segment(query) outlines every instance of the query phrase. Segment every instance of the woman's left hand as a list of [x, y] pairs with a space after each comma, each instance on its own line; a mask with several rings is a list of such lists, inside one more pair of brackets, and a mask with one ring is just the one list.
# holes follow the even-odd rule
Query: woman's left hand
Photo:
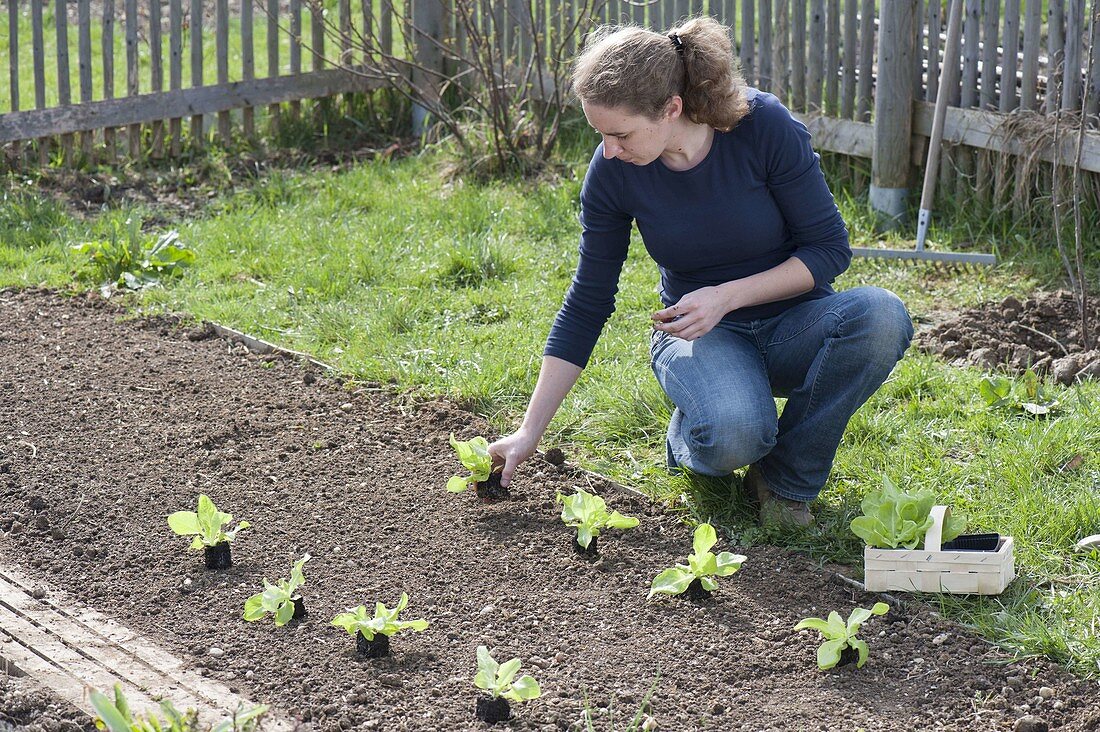
[[730, 310], [729, 304], [725, 293], [717, 287], [710, 286], [695, 290], [683, 296], [676, 304], [652, 314], [653, 328], [688, 341], [698, 339], [712, 330], [715, 326]]

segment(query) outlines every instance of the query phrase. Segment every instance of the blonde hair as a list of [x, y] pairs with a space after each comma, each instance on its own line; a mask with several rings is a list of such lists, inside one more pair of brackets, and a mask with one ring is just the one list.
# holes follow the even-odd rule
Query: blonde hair
[[723, 131], [731, 130], [748, 112], [749, 107], [745, 92], [746, 85], [733, 50], [728, 29], [712, 18], [704, 16], [690, 19], [665, 34], [634, 26], [622, 27], [601, 26], [592, 33], [574, 64], [572, 78], [573, 90], [582, 101], [609, 107], [623, 108], [655, 120], [660, 117], [672, 96], [679, 95], [683, 100], [685, 116], [693, 122], [707, 125]]

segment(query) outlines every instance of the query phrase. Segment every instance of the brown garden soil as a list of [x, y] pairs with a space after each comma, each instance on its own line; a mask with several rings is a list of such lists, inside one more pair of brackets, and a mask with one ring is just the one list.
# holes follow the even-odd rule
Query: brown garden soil
[[96, 728], [90, 719], [82, 712], [59, 700], [32, 678], [11, 676], [0, 668], [0, 732], [15, 730], [22, 732], [94, 732]]
[[[791, 631], [800, 618], [870, 606], [878, 597], [853, 590], [797, 554], [773, 547], [747, 548], [748, 561], [707, 600], [646, 599], [650, 579], [690, 550], [690, 528], [648, 501], [582, 471], [536, 458], [520, 467], [508, 501], [480, 504], [471, 492], [454, 495], [443, 490], [448, 477], [461, 470], [446, 440], [450, 431], [463, 438], [488, 432], [487, 423], [452, 406], [371, 385], [342, 383], [285, 358], [260, 357], [170, 318], [120, 321], [123, 312], [93, 296], [68, 298], [41, 291], [0, 291], [0, 559], [154, 638], [196, 667], [257, 700], [271, 702], [319, 730], [461, 730], [485, 728], [474, 720], [475, 646], [487, 644], [499, 659], [520, 656], [545, 690], [542, 698], [516, 707], [516, 718], [499, 729], [575, 730], [588, 695], [598, 730], [609, 730], [607, 706], [629, 718], [658, 678], [649, 711], [663, 730], [1009, 730], [1028, 712], [1059, 730], [1100, 730], [1100, 689], [1042, 660], [1013, 661], [980, 639], [915, 604], [870, 621], [864, 631], [872, 652], [866, 667], [817, 671], [815, 634]], [[208, 492], [221, 508], [253, 523], [233, 544], [234, 567], [211, 573], [164, 521], [168, 512], [194, 507], [197, 492]], [[392, 657], [371, 661], [356, 657], [352, 639], [328, 621], [345, 608], [381, 600], [392, 606], [403, 590], [411, 596], [407, 617], [429, 619], [427, 631], [394, 636]], [[553, 497], [576, 486], [598, 491], [617, 509], [642, 518], [637, 530], [602, 535], [598, 562], [576, 557]], [[307, 551], [306, 617], [284, 628], [241, 620], [243, 601], [268, 579], [286, 576], [292, 563]]]
[[916, 341], [921, 350], [939, 355], [958, 364], [969, 364], [988, 370], [999, 369], [1018, 374], [1029, 368], [1041, 374], [1048, 374], [1057, 382], [1068, 385], [1085, 378], [1100, 378], [1100, 352], [1096, 332], [1100, 327], [1100, 298], [1091, 298], [1088, 309], [1092, 331], [1089, 335], [1089, 349], [1083, 343], [1078, 305], [1071, 292], [1057, 291], [1050, 293], [1038, 293], [1022, 301], [1011, 296], [998, 303], [986, 303], [953, 316], [922, 333]]

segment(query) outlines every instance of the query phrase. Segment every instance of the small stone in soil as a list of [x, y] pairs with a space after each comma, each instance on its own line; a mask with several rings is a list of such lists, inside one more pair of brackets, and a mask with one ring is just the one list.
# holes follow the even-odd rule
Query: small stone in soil
[[211, 657], [220, 658], [224, 656], [224, 651], [220, 648], [215, 646], [209, 648], [208, 653]]
[[1017, 719], [1013, 727], [1013, 732], [1049, 732], [1049, 726], [1047, 722], [1041, 718], [1033, 715], [1026, 715]]

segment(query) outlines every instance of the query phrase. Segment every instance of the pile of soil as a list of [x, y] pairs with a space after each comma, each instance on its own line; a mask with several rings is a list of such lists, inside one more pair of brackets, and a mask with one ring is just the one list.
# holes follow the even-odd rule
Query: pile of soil
[[58, 699], [31, 678], [7, 675], [0, 663], [0, 730], [18, 730], [22, 732], [95, 732], [95, 726], [85, 714]]
[[[1028, 714], [1059, 730], [1100, 730], [1100, 689], [1040, 660], [1014, 661], [985, 642], [917, 606], [868, 621], [863, 634], [872, 647], [868, 665], [821, 673], [815, 665], [817, 634], [791, 630], [800, 618], [871, 606], [878, 598], [837, 581], [802, 556], [768, 546], [746, 549], [748, 561], [707, 600], [646, 599], [651, 578], [690, 551], [691, 530], [647, 501], [556, 459], [531, 459], [518, 470], [509, 501], [479, 503], [471, 492], [453, 495], [443, 489], [448, 477], [462, 470], [446, 440], [451, 431], [463, 439], [488, 432], [485, 422], [446, 403], [420, 400], [379, 386], [341, 383], [290, 360], [249, 355], [241, 347], [162, 320], [118, 320], [121, 313], [92, 296], [65, 300], [48, 292], [0, 292], [0, 558], [153, 638], [201, 670], [260, 701], [271, 702], [321, 731], [475, 729], [475, 647], [485, 643], [500, 661], [518, 655], [543, 688], [542, 698], [519, 706], [503, 730], [577, 730], [587, 699], [597, 730], [609, 729], [609, 707], [621, 723], [638, 709], [657, 680], [647, 711], [664, 730], [920, 729], [1009, 730]], [[220, 508], [252, 523], [233, 543], [233, 568], [211, 573], [166, 524], [168, 512], [193, 507], [199, 491], [211, 495]], [[404, 617], [430, 620], [427, 631], [394, 636], [392, 657], [372, 661], [355, 656], [353, 639], [328, 621], [346, 608], [381, 601], [392, 607], [403, 590], [412, 598]], [[579, 486], [603, 494], [612, 508], [642, 519], [638, 529], [601, 535], [598, 561], [576, 557], [553, 495]], [[305, 567], [307, 617], [282, 628], [241, 620], [243, 602], [267, 579], [282, 578], [305, 551], [314, 557]]]
[[925, 352], [939, 355], [960, 365], [967, 364], [991, 371], [999, 369], [1018, 374], [1029, 368], [1040, 374], [1048, 374], [1059, 383], [1068, 385], [1085, 378], [1100, 378], [1100, 354], [1097, 337], [1100, 326], [1100, 299], [1093, 297], [1089, 303], [1090, 347], [1086, 348], [1082, 341], [1078, 306], [1073, 294], [1066, 290], [1039, 294], [1022, 301], [1011, 295], [999, 303], [988, 303], [965, 311], [921, 333], [916, 340], [918, 347]]

